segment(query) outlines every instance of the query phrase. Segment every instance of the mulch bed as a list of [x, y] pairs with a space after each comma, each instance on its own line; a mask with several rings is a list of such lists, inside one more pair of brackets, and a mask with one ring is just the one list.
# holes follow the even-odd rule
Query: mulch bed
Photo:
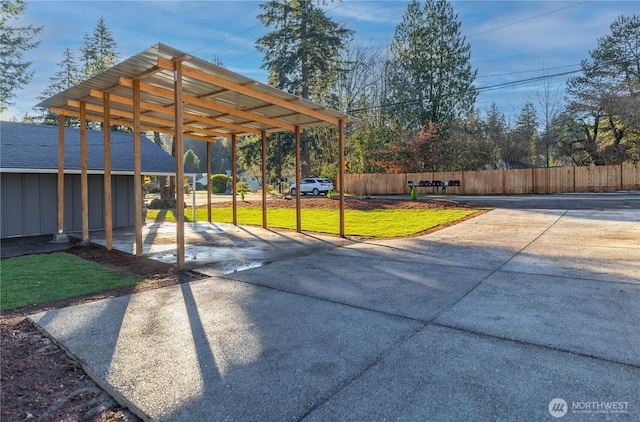
[[[96, 300], [193, 281], [204, 276], [194, 272], [178, 272], [174, 265], [162, 263], [143, 257], [138, 257], [116, 250], [108, 251], [103, 247], [91, 244], [86, 246], [75, 244], [64, 251], [115, 269], [123, 273], [145, 279], [139, 285], [120, 288], [95, 294], [38, 305], [29, 306], [12, 311], [3, 312], [0, 318], [1, 350], [1, 364], [0, 421], [40, 420], [45, 421], [140, 421], [138, 417], [117, 403], [88, 377], [57, 345], [26, 321], [26, 316], [37, 312], [64, 307]], [[472, 208], [465, 204], [443, 198], [435, 200], [405, 200], [350, 198], [345, 201], [345, 208], [365, 210], [386, 208], [425, 209]], [[302, 206], [306, 208], [339, 209], [339, 201], [321, 197], [302, 199]], [[295, 208], [296, 200], [270, 199], [267, 206], [275, 208]], [[237, 207], [261, 207], [261, 201], [245, 201], [237, 200]], [[213, 207], [231, 207], [229, 202], [221, 203], [213, 203]]]

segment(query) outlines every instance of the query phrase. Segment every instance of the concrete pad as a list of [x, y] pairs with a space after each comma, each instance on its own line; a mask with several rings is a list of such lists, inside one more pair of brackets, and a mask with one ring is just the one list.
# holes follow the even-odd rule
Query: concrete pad
[[559, 210], [518, 210], [496, 209], [464, 222], [432, 233], [428, 236], [431, 240], [471, 246], [486, 246], [490, 247], [497, 246], [518, 250], [535, 240], [562, 217], [565, 211]]
[[[216, 265], [213, 251], [209, 268], [205, 250], [194, 250], [190, 264], [212, 272], [229, 271], [230, 275], [39, 314], [30, 318], [81, 361], [88, 373], [110, 392], [146, 418], [171, 421], [226, 420], [552, 420], [548, 407], [553, 398], [563, 398], [569, 405], [591, 403], [626, 403], [626, 414], [583, 413], [566, 415], [563, 420], [639, 419], [640, 407], [636, 392], [640, 389], [639, 333], [640, 320], [636, 224], [640, 217], [637, 210], [581, 212], [553, 210], [497, 210], [423, 237], [391, 240], [341, 243], [301, 234], [237, 227], [228, 232], [222, 227], [194, 227], [191, 234], [202, 247], [226, 249], [226, 261], [259, 262], [260, 267], [234, 272]], [[158, 249], [149, 253], [170, 253], [163, 244], [171, 235], [158, 232], [144, 241]]]
[[406, 262], [468, 267], [490, 270], [496, 270], [545, 233], [551, 225], [555, 224], [565, 211], [551, 210], [534, 212], [525, 210], [508, 210], [498, 209], [486, 213], [460, 224], [451, 226], [424, 236], [400, 239], [374, 240], [353, 244], [339, 250], [334, 250], [334, 254], [356, 258], [393, 260]]
[[567, 212], [561, 209], [552, 210], [505, 209], [499, 208], [490, 211], [470, 220], [465, 221], [465, 224], [490, 225], [502, 225], [506, 224], [510, 226], [523, 226], [527, 227], [534, 226], [548, 226], [553, 224]]
[[536, 421], [555, 420], [549, 410], [549, 403], [555, 398], [563, 398], [571, 408], [575, 402], [578, 407], [585, 407], [585, 402], [621, 402], [619, 413], [587, 413], [575, 414], [572, 409], [560, 420], [599, 421], [606, 419], [619, 420], [637, 420], [640, 410], [637, 392], [640, 388], [640, 369], [545, 348], [486, 337], [441, 327], [427, 326], [371, 368], [308, 415], [303, 421], [508, 421]]
[[[209, 276], [218, 276], [260, 266], [274, 261], [312, 254], [322, 250], [326, 250], [353, 243], [349, 240], [334, 236], [319, 234], [298, 233], [294, 231], [280, 230], [276, 231], [254, 226], [235, 226], [231, 224], [200, 222], [196, 224], [185, 224], [185, 262], [187, 269], [195, 270]], [[176, 230], [176, 223], [161, 222], [143, 227], [143, 245], [144, 255], [152, 259], [171, 264], [177, 263]], [[131, 229], [120, 229], [113, 233], [113, 248], [129, 253], [135, 253], [135, 232]], [[91, 239], [96, 244], [105, 245], [104, 232], [94, 232]]]
[[551, 226], [537, 239], [517, 256], [504, 265], [503, 270], [508, 271], [551, 275], [640, 284], [640, 217], [637, 212], [625, 211], [604, 211], [597, 213], [586, 211], [569, 211], [556, 223]]
[[450, 239], [434, 240], [431, 235], [405, 239], [400, 239], [372, 241], [330, 251], [332, 255], [348, 256], [356, 259], [368, 259], [405, 262], [410, 264], [414, 263], [458, 267], [467, 267], [488, 270], [493, 270], [497, 269], [529, 243], [518, 240], [499, 243], [476, 242], [469, 239]]
[[146, 419], [167, 421], [282, 420], [298, 420], [423, 325], [410, 320], [219, 278], [205, 280], [42, 313], [29, 317], [33, 322], [82, 363], [83, 367], [113, 395]]
[[553, 226], [553, 230], [546, 234], [540, 239], [540, 243], [559, 245], [579, 245], [590, 244], [605, 247], [615, 247], [621, 244], [625, 248], [633, 248], [637, 257], [640, 257], [640, 223], [638, 211], [603, 211], [599, 212], [587, 211], [568, 211], [564, 217]]
[[426, 263], [389, 260], [382, 253], [374, 259], [355, 259], [351, 256], [324, 252], [310, 256], [274, 263], [260, 268], [239, 272], [232, 275], [234, 279], [300, 294], [424, 321], [428, 321], [456, 302], [490, 274], [489, 270], [459, 267], [451, 267]]
[[584, 243], [580, 245], [560, 245], [556, 247], [541, 242], [537, 242], [527, 248], [503, 266], [501, 270], [522, 273], [548, 275], [560, 277], [578, 278], [616, 282], [622, 282], [634, 284], [640, 284], [640, 250], [634, 248], [594, 246]]
[[633, 365], [640, 366], [640, 286], [621, 283], [607, 283], [598, 281], [513, 273], [500, 271], [494, 274], [458, 303], [442, 314], [435, 322], [439, 324], [510, 339], [546, 346]]

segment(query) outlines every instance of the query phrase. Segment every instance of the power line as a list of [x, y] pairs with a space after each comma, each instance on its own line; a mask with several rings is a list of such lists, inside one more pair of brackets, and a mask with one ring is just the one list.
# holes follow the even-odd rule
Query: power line
[[574, 70], [565, 72], [557, 73], [550, 75], [544, 75], [536, 77], [519, 80], [492, 85], [477, 88], [476, 90], [480, 92], [483, 91], [490, 91], [502, 88], [518, 85], [525, 84], [531, 82], [539, 81], [555, 77], [568, 75], [582, 72], [582, 70]]
[[[549, 75], [544, 75], [536, 77], [486, 86], [475, 88], [477, 92], [496, 90], [513, 86], [535, 82], [560, 76], [565, 76], [581, 72], [581, 70], [575, 70], [573, 71], [562, 72]], [[347, 114], [355, 113], [372, 110], [417, 103], [421, 100], [407, 100], [405, 101], [371, 106], [358, 109], [348, 110]]]
[[536, 72], [543, 71], [573, 67], [580, 66], [580, 64], [574, 64], [572, 65], [557, 66], [553, 67], [543, 68], [529, 70], [514, 72], [495, 74], [476, 76], [476, 79], [502, 76], [506, 76], [520, 74]]
[[491, 32], [508, 27], [522, 23], [555, 13], [583, 4], [590, 2], [588, 1], [581, 1], [583, 2], [576, 3], [572, 5], [567, 6], [537, 15], [504, 25], [490, 29], [477, 33], [467, 36], [469, 38], [484, 34], [490, 32]]

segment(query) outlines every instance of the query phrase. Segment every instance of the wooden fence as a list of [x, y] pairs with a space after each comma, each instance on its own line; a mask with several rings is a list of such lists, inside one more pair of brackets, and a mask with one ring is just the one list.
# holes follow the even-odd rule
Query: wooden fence
[[[640, 163], [606, 166], [537, 168], [523, 169], [475, 171], [408, 173], [400, 174], [345, 174], [345, 192], [356, 195], [377, 195], [410, 194], [409, 181], [416, 185], [421, 181], [438, 181], [460, 180], [460, 186], [447, 186], [447, 193], [458, 194], [485, 195], [564, 193], [609, 192], [628, 190], [640, 190]], [[442, 187], [418, 187], [418, 193], [435, 193], [440, 191]]]

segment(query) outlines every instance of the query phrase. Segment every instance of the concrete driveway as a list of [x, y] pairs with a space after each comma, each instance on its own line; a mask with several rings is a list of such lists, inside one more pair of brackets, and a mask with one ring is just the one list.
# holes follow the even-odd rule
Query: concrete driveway
[[607, 210], [525, 209], [497, 209], [457, 225], [422, 237], [341, 245], [196, 282], [37, 314], [29, 318], [78, 360], [98, 383], [146, 420], [177, 421], [383, 421], [447, 421], [640, 420], [640, 208]]

